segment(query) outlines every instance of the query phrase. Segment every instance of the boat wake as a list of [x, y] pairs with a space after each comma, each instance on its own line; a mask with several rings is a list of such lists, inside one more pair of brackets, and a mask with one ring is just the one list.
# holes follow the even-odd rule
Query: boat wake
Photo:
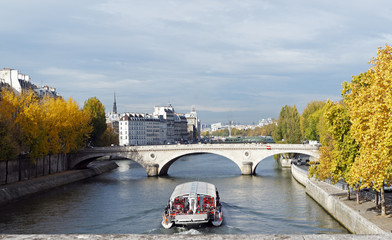
[[192, 228], [191, 229], [184, 227], [177, 227], [177, 230], [180, 231], [174, 234], [181, 235], [195, 235], [204, 234], [196, 229]]

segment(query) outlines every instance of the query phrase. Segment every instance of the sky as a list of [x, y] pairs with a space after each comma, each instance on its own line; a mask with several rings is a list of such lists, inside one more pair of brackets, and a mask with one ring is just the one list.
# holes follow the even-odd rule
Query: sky
[[154, 106], [172, 105], [177, 112], [186, 113], [194, 106], [203, 124], [233, 121], [237, 123], [255, 123], [264, 118], [278, 118], [281, 108], [286, 105], [296, 105], [300, 115], [309, 102], [317, 100], [340, 100], [341, 83], [351, 80], [352, 76], [368, 70], [370, 66], [368, 62], [377, 55], [377, 48], [392, 44], [392, 7], [389, 0], [329, 0], [192, 0], [77, 0], [7, 0], [2, 1], [0, 19], [0, 68], [12, 68], [30, 76], [35, 85], [48, 85], [56, 88], [58, 93], [67, 99], [72, 97], [82, 107], [85, 100], [95, 96], [105, 105], [107, 112], [112, 110], [114, 92], [116, 96], [118, 112], [152, 113]]

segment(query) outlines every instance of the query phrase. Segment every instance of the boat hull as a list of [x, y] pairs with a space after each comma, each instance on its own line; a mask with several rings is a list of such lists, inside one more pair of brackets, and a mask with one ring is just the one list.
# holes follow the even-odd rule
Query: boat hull
[[161, 224], [165, 229], [169, 229], [175, 224], [172, 222], [168, 222], [168, 223], [163, 220], [161, 223]]

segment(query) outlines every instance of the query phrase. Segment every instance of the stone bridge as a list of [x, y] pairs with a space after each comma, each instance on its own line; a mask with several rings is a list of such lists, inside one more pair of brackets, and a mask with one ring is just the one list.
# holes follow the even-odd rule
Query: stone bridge
[[241, 174], [248, 175], [254, 174], [256, 168], [260, 162], [268, 157], [276, 154], [291, 153], [298, 153], [308, 155], [316, 159], [319, 158], [318, 146], [306, 144], [254, 144], [201, 144], [179, 145], [162, 145], [140, 146], [122, 146], [95, 148], [90, 148], [82, 150], [69, 156], [69, 166], [71, 169], [78, 168], [85, 168], [88, 163], [101, 157], [108, 157], [112, 159], [124, 158], [132, 160], [143, 166], [146, 171], [148, 176], [166, 175], [170, 166], [182, 156], [196, 154], [203, 154], [207, 153], [219, 155], [227, 158], [234, 162], [241, 170]]

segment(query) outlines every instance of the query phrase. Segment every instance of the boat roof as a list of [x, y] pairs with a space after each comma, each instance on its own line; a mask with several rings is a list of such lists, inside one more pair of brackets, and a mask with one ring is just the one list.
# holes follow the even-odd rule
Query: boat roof
[[200, 182], [197, 181], [193, 182], [189, 182], [178, 185], [174, 190], [170, 198], [170, 200], [174, 200], [176, 197], [188, 195], [198, 195], [196, 194], [208, 195], [212, 197], [216, 198], [216, 189], [215, 185], [205, 182]]

